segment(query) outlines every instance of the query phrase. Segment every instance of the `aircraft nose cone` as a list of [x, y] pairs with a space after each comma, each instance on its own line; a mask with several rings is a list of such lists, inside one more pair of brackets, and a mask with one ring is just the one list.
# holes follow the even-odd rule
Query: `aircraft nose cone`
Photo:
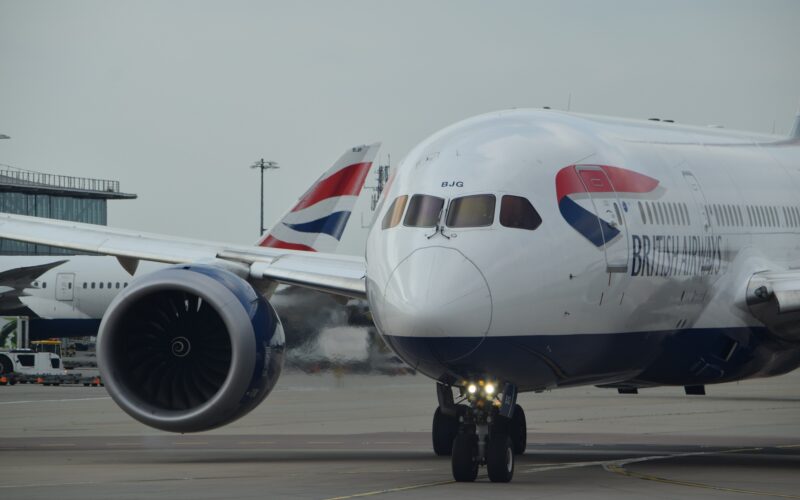
[[429, 247], [417, 250], [396, 266], [389, 279], [385, 291], [382, 323], [388, 335], [426, 342], [435, 352], [431, 354], [441, 360], [451, 360], [468, 354], [481, 343], [490, 326], [492, 314], [492, 301], [489, 287], [483, 275], [473, 262], [456, 249], [440, 247]]

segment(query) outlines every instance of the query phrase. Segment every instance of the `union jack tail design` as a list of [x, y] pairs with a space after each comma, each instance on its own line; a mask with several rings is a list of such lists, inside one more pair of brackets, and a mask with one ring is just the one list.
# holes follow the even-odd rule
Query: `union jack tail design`
[[296, 250], [332, 252], [339, 242], [364, 184], [381, 143], [352, 147], [344, 153], [328, 171], [324, 173], [300, 199], [296, 205], [258, 242], [258, 246]]

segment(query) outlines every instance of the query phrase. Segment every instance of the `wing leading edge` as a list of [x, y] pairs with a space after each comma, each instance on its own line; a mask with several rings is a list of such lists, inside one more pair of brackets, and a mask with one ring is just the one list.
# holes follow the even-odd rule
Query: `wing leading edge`
[[344, 296], [362, 298], [366, 296], [364, 276], [365, 268], [364, 258], [322, 253], [314, 253], [282, 249], [241, 245], [174, 237], [151, 233], [17, 215], [0, 214], [0, 237], [21, 241], [48, 245], [80, 251], [114, 256], [126, 260], [145, 260], [176, 264], [225, 262], [247, 266], [247, 278], [258, 280], [262, 279], [309, 288]]
[[757, 273], [752, 276], [747, 287], [746, 301], [750, 311], [755, 317], [766, 325], [776, 336], [789, 341], [800, 341], [800, 270], [790, 270], [786, 271]]

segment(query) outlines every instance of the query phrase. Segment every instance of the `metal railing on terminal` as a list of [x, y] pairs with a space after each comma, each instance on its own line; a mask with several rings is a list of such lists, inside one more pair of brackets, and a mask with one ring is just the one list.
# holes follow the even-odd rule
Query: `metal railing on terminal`
[[51, 174], [32, 171], [0, 168], [0, 184], [25, 185], [39, 185], [64, 189], [110, 193], [120, 193], [119, 188], [119, 181]]

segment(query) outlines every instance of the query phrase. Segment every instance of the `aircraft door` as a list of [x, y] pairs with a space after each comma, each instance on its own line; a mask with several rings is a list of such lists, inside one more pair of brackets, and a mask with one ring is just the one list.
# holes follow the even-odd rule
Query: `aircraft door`
[[628, 237], [624, 215], [624, 206], [619, 199], [615, 190], [608, 176], [600, 167], [583, 165], [575, 167], [582, 184], [592, 203], [601, 231], [608, 273], [627, 273], [629, 258]]
[[74, 296], [74, 283], [75, 273], [59, 273], [56, 277], [56, 284], [55, 295], [57, 300], [64, 301], [72, 301]]
[[703, 232], [708, 235], [712, 234], [712, 228], [710, 215], [708, 212], [706, 199], [699, 183], [694, 175], [689, 170], [683, 170], [682, 175], [689, 187], [694, 202], [697, 207], [698, 212], [701, 214], [701, 222], [703, 226]]

